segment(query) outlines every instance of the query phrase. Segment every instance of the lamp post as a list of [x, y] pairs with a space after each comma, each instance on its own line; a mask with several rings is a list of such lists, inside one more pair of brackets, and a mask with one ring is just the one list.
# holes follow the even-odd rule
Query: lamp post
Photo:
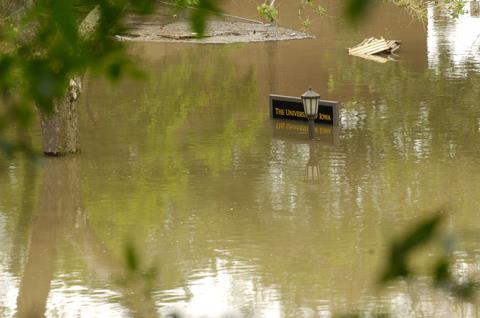
[[312, 88], [308, 88], [310, 89], [304, 93], [301, 97], [304, 108], [304, 111], [309, 123], [309, 138], [313, 141], [315, 132], [314, 129], [314, 121], [318, 114], [318, 107], [320, 98], [319, 94], [312, 90]]

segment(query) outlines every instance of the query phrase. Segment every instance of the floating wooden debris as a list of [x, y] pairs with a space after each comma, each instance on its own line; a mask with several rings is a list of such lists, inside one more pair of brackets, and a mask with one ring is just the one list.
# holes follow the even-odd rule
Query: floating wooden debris
[[377, 39], [372, 37], [367, 39], [366, 39], [359, 44], [352, 48], [348, 49], [349, 54], [372, 60], [383, 63], [387, 62], [388, 60], [392, 60], [390, 54], [394, 53], [400, 47], [401, 41], [393, 40], [386, 40], [383, 38]]

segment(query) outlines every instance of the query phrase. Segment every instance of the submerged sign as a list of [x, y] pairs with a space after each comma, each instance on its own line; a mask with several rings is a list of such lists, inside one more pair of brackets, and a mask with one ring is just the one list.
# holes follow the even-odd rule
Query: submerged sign
[[[270, 95], [270, 111], [272, 118], [277, 119], [296, 120], [307, 121], [306, 115], [305, 115], [302, 101], [300, 97], [295, 97], [276, 95]], [[314, 123], [318, 123], [336, 126], [338, 125], [338, 102], [320, 100], [319, 105], [318, 114]]]

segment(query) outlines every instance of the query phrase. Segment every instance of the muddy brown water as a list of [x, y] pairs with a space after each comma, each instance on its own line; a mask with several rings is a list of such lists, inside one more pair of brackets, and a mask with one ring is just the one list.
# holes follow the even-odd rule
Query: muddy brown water
[[[393, 6], [378, 7], [364, 25], [353, 29], [335, 17], [341, 13], [334, 0], [329, 2], [327, 17], [315, 19], [311, 30], [318, 38], [296, 41], [226, 45], [162, 44], [135, 43], [129, 47], [139, 65], [148, 71], [149, 77], [145, 82], [127, 79], [115, 85], [89, 77], [82, 105], [82, 154], [74, 157], [44, 160], [32, 166], [20, 158], [3, 163], [0, 178], [0, 316], [97, 317], [158, 316], [174, 309], [194, 317], [219, 317], [226, 312], [241, 317], [326, 317], [349, 312], [389, 313], [396, 317], [479, 317], [478, 305], [458, 303], [441, 293], [431, 291], [425, 278], [412, 285], [400, 283], [379, 291], [375, 285], [389, 239], [441, 206], [449, 210], [445, 231], [455, 235], [454, 268], [458, 278], [478, 274], [480, 252], [478, 207], [480, 203], [480, 59], [478, 55], [480, 20], [467, 14], [456, 21], [430, 7], [428, 20], [423, 25]], [[339, 128], [318, 127], [319, 141], [308, 143], [306, 126], [269, 120], [268, 93], [300, 96], [310, 85], [326, 99], [342, 102]], [[404, 41], [397, 62], [379, 64], [347, 55], [346, 48], [371, 35]], [[128, 271], [123, 256], [127, 244], [134, 244], [142, 272], [154, 265], [158, 275], [148, 283]], [[282, 4], [280, 20], [286, 27], [299, 28], [294, 4]], [[230, 10], [254, 18], [256, 9], [234, 2]], [[321, 173], [318, 181], [307, 180], [307, 170], [313, 165]], [[434, 261], [434, 253], [424, 252], [420, 264]], [[33, 141], [39, 142], [38, 128], [32, 129]]]

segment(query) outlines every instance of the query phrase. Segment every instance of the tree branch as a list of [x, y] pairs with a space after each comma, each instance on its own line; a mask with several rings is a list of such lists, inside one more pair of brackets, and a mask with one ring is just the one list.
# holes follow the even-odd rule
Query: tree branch
[[100, 8], [98, 4], [94, 9], [91, 10], [81, 23], [79, 27], [79, 33], [81, 38], [83, 39], [87, 39], [92, 35], [100, 20], [101, 15], [100, 12]]

